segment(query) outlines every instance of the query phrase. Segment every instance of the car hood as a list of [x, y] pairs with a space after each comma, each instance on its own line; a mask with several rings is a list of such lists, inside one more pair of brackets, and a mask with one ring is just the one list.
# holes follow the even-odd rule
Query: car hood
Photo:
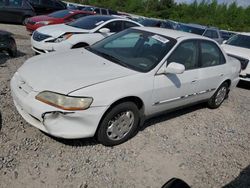
[[65, 33], [88, 33], [89, 31], [90, 30], [79, 29], [81, 28], [72, 27], [68, 25], [64, 24], [58, 24], [54, 25], [51, 25], [38, 28], [37, 31], [44, 34], [49, 35], [55, 38], [59, 37], [60, 36]]
[[223, 44], [222, 47], [228, 55], [229, 54], [233, 55], [247, 59], [250, 59], [250, 49], [239, 47], [231, 45]]
[[55, 52], [43, 55], [40, 55], [32, 58], [27, 61], [19, 68], [18, 72], [23, 81], [27, 83], [34, 91], [40, 92], [46, 90], [52, 91], [60, 93], [67, 94], [78, 89], [120, 78], [139, 73], [132, 70], [111, 62], [84, 49], [75, 49], [68, 52], [60, 53]]
[[39, 16], [35, 16], [31, 18], [29, 18], [30, 20], [34, 22], [45, 21], [51, 21], [60, 20], [60, 19], [47, 16], [48, 15], [43, 15]]

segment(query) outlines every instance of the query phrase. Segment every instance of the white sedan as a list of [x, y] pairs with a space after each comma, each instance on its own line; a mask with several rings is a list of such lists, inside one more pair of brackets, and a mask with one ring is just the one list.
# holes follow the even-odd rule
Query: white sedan
[[236, 35], [231, 38], [225, 43], [222, 46], [228, 55], [238, 59], [241, 63], [241, 66], [242, 70], [240, 74], [240, 79], [246, 81], [250, 82], [250, 33], [241, 33]]
[[33, 34], [31, 38], [31, 42], [32, 48], [35, 52], [39, 54], [46, 53], [54, 51], [64, 51], [73, 48], [78, 48], [87, 46], [91, 45], [100, 40], [108, 36], [131, 27], [137, 27], [142, 25], [138, 23], [128, 19], [118, 17], [110, 16], [103, 16], [97, 15], [95, 16], [89, 16], [78, 19], [77, 20], [67, 24], [61, 24], [46, 26], [37, 29]]
[[133, 136], [146, 118], [164, 111], [173, 109], [199, 102], [206, 101], [210, 108], [218, 108], [227, 96], [230, 90], [236, 86], [239, 80], [240, 62], [236, 59], [227, 56], [217, 43], [212, 40], [198, 35], [159, 28], [138, 27], [129, 29], [113, 35], [87, 48], [76, 49], [65, 52], [56, 52], [34, 57], [25, 62], [14, 75], [11, 81], [11, 90], [16, 108], [26, 121], [41, 130], [56, 137], [69, 138], [80, 138], [96, 136], [101, 143], [108, 146], [116, 145], [124, 142]]

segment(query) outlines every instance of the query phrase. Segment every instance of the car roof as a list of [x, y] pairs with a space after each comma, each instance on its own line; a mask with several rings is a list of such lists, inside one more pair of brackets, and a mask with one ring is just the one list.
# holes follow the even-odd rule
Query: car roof
[[249, 36], [250, 36], [250, 32], [239, 32], [238, 34]]
[[198, 35], [186, 32], [179, 31], [175, 30], [162, 28], [156, 27], [136, 27], [136, 29], [146, 31], [155, 33], [165, 36], [170, 37], [176, 39], [186, 38], [203, 39], [209, 40], [213, 41], [212, 40], [206, 37], [205, 37]]

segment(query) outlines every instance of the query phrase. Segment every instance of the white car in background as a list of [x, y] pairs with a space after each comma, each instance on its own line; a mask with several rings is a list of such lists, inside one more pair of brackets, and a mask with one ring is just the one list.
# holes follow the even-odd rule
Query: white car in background
[[210, 39], [193, 34], [159, 28], [138, 27], [125, 30], [106, 38], [89, 47], [71, 50], [64, 52], [51, 53], [29, 59], [20, 67], [11, 80], [11, 90], [16, 108], [26, 121], [41, 130], [56, 137], [69, 138], [80, 138], [96, 136], [101, 143], [108, 146], [116, 145], [124, 142], [133, 136], [138, 129], [139, 124], [143, 124], [145, 118], [169, 110], [199, 102], [206, 101], [210, 108], [218, 108], [227, 96], [229, 91], [235, 87], [239, 81], [240, 63], [237, 59], [227, 56], [216, 42]]
[[128, 19], [111, 16], [104, 16], [97, 15], [93, 16], [88, 16], [81, 18], [77, 19], [77, 20], [67, 24], [60, 24], [41, 27], [34, 32], [31, 38], [31, 42], [32, 48], [38, 54], [51, 52], [54, 51], [63, 51], [74, 48], [78, 48], [87, 46], [91, 45], [104, 38], [117, 32], [119, 32], [128, 28], [142, 26], [142, 25], [138, 23]]
[[240, 79], [246, 81], [250, 82], [250, 33], [239, 33], [231, 38], [222, 45], [223, 49], [225, 50], [227, 54], [233, 57], [238, 59], [241, 63], [241, 68], [242, 70], [240, 74]]

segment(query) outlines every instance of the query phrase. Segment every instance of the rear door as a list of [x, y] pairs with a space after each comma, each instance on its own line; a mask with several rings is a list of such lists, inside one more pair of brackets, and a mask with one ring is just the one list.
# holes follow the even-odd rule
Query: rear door
[[225, 79], [226, 73], [227, 72], [229, 72], [228, 67], [226, 64], [226, 60], [223, 54], [217, 44], [211, 41], [200, 40], [199, 44], [200, 48], [199, 68], [199, 83], [200, 93], [199, 98], [202, 99], [206, 99], [211, 97], [211, 96], [214, 92]]

